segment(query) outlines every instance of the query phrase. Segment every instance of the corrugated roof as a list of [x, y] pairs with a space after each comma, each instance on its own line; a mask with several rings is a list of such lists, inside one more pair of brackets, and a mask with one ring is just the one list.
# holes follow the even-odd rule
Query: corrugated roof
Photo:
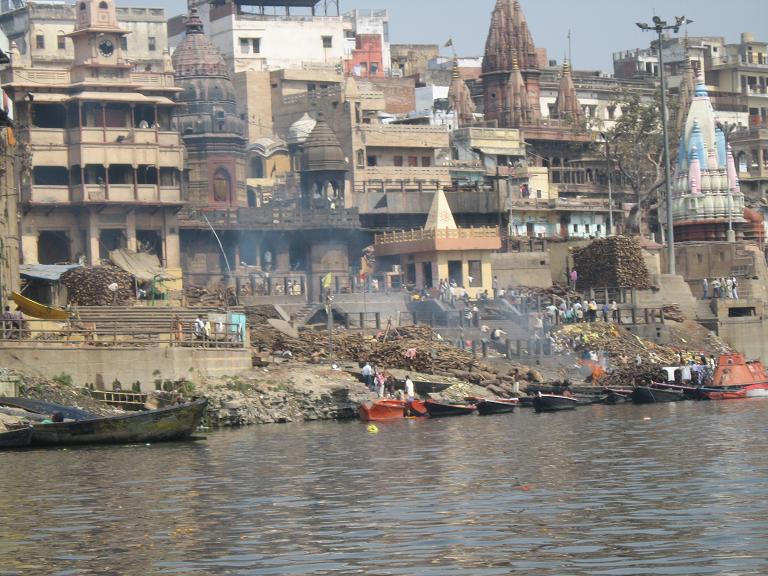
[[28, 264], [20, 265], [20, 275], [25, 277], [53, 281], [58, 281], [63, 273], [74, 268], [80, 267], [80, 264], [60, 265]]

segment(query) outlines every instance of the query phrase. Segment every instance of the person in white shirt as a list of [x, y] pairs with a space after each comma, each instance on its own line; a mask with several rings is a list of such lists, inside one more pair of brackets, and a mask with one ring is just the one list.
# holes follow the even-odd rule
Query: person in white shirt
[[362, 369], [362, 375], [367, 386], [372, 392], [373, 388], [373, 370], [369, 362], [366, 362], [364, 367]]
[[405, 379], [405, 386], [406, 400], [411, 403], [415, 398], [414, 385], [408, 374]]
[[205, 340], [205, 321], [203, 320], [201, 315], [198, 315], [195, 321], [194, 326], [194, 333], [197, 340]]

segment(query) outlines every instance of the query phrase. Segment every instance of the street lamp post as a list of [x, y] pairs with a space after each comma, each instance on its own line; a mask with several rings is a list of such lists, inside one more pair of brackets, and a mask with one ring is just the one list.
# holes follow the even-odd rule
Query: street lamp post
[[612, 187], [612, 164], [610, 156], [610, 145], [608, 137], [606, 133], [601, 133], [605, 147], [605, 152], [607, 173], [608, 195], [608, 221], [607, 236], [612, 236], [614, 229], [613, 210]]
[[641, 23], [635, 23], [643, 31], [654, 30], [658, 37], [659, 71], [661, 90], [661, 108], [663, 139], [664, 149], [665, 183], [667, 222], [668, 274], [676, 274], [672, 209], [671, 184], [671, 172], [668, 135], [666, 97], [666, 82], [664, 65], [662, 39], [664, 30], [673, 30], [676, 34], [682, 25], [693, 22], [683, 16], [675, 17], [675, 23], [671, 25], [657, 16], [653, 16], [653, 24]]

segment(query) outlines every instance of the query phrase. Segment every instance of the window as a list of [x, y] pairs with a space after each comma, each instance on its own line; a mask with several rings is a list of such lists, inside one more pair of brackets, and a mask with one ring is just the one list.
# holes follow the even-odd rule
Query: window
[[231, 196], [231, 180], [228, 171], [225, 169], [220, 167], [215, 171], [213, 182], [213, 200], [217, 202], [228, 202]]
[[333, 40], [332, 36], [322, 36], [322, 40], [323, 48], [332, 48], [332, 40]]
[[154, 37], [148, 37], [148, 45], [149, 51], [155, 51], [156, 49], [156, 38]]
[[85, 11], [86, 10], [86, 6], [85, 2], [81, 2], [79, 6], [79, 10], [81, 11]]
[[102, 0], [99, 4], [99, 8], [102, 9], [108, 9], [108, 5], [107, 2], [103, 1]]
[[608, 115], [608, 119], [611, 120], [615, 120], [615, 118], [616, 106], [608, 106], [607, 109]]
[[121, 50], [126, 51], [128, 50], [127, 36], [122, 36], [120, 39], [120, 44]]
[[66, 38], [63, 34], [59, 34], [57, 37], [57, 49], [62, 50], [66, 49]]
[[403, 165], [403, 156], [401, 156], [397, 155], [399, 156], [394, 156], [394, 166], [398, 167], [402, 167]]
[[358, 150], [357, 153], [357, 166], [361, 168], [365, 167], [365, 155], [363, 150]]
[[482, 260], [469, 260], [468, 265], [469, 287], [482, 287]]
[[378, 71], [379, 65], [380, 64], [372, 62], [371, 64], [370, 62], [370, 74], [372, 75], [376, 75]]
[[308, 83], [307, 85], [307, 89], [309, 92], [313, 92], [316, 91], [317, 87], [315, 83]]
[[418, 157], [414, 156], [409, 156], [408, 159], [408, 166], [411, 167], [417, 167], [418, 165]]
[[240, 38], [240, 50], [242, 54], [248, 54], [250, 50], [250, 44], [249, 39], [245, 38]]
[[431, 165], [431, 157], [427, 156], [423, 156], [421, 160], [422, 164], [421, 163], [422, 167], [430, 167]]
[[45, 38], [43, 34], [40, 34], [36, 35], [36, 48], [39, 49], [44, 49], [45, 47]]
[[260, 52], [260, 46], [261, 38], [252, 38], [251, 41], [252, 53], [257, 54], [261, 53]]
[[377, 166], [377, 157], [373, 155], [369, 155], [368, 157], [367, 155], [367, 164], [369, 167], [373, 167]]
[[573, 224], [573, 232], [576, 233], [578, 232], [578, 226], [577, 224]]

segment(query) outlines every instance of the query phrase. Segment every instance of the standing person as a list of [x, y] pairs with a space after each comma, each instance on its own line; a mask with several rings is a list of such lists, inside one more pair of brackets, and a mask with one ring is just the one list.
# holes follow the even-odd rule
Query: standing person
[[597, 319], [597, 304], [595, 300], [591, 300], [588, 305], [589, 315], [589, 321], [594, 323]]
[[406, 403], [405, 416], [411, 416], [412, 410], [412, 404], [415, 398], [415, 394], [413, 381], [411, 380], [410, 375], [406, 375], [404, 386], [405, 390], [405, 397]]
[[578, 278], [578, 275], [576, 269], [572, 269], [570, 275], [571, 289], [575, 291]]
[[720, 291], [721, 287], [720, 284], [719, 279], [715, 278], [712, 282], [712, 286], [713, 296], [714, 299], [717, 299], [721, 297]]
[[201, 315], [198, 314], [194, 324], [194, 333], [196, 340], [200, 341], [204, 341], [206, 336], [205, 323]]
[[733, 297], [733, 282], [731, 277], [728, 277], [725, 281], [727, 298], [732, 299]]
[[736, 279], [735, 276], [731, 277], [732, 287], [732, 295], [734, 299], [738, 299], [739, 298], [738, 293], [738, 287]]
[[611, 303], [610, 308], [613, 322], [618, 323], [619, 323], [619, 312], [617, 303], [614, 299]]
[[608, 324], [609, 318], [609, 306], [607, 302], [602, 306], [602, 311], [603, 321]]
[[497, 298], [499, 286], [498, 277], [494, 275], [492, 283], [493, 296], [495, 300], [496, 296]]
[[379, 398], [384, 398], [385, 394], [385, 379], [384, 375], [382, 371], [376, 370], [374, 378], [377, 394]]
[[17, 339], [21, 340], [24, 332], [24, 316], [20, 308], [17, 306], [15, 311], [13, 315], [13, 324], [15, 333]]
[[705, 277], [703, 280], [702, 286], [703, 292], [703, 299], [708, 299], [708, 287], [709, 289], [707, 277], [706, 279]]
[[2, 336], [7, 339], [12, 337], [13, 333], [13, 314], [10, 309], [10, 306], [6, 306], [2, 315]]
[[366, 362], [362, 370], [362, 375], [367, 387], [371, 391], [373, 391], [373, 370], [369, 362]]
[[183, 339], [183, 323], [178, 314], [177, 313], [174, 317], [172, 324], [172, 332], [175, 344], [180, 345]]

